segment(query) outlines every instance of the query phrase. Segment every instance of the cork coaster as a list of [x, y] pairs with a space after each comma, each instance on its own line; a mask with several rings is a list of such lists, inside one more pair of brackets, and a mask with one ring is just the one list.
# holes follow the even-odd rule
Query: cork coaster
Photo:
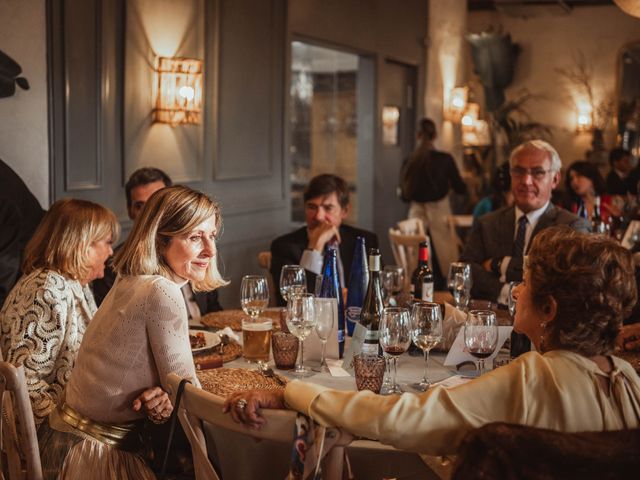
[[[241, 356], [242, 354], [242, 346], [233, 342], [232, 342], [224, 346], [222, 358], [223, 363], [229, 362]], [[218, 348], [214, 347], [213, 349], [201, 354], [194, 354], [194, 361], [197, 363], [206, 363], [212, 361], [217, 360], [221, 357], [218, 352]]]
[[[285, 387], [277, 382], [274, 378], [265, 377], [255, 370], [250, 370], [235, 368], [220, 368], [212, 370], [198, 371], [197, 374], [198, 378], [204, 390], [222, 397], [226, 397], [236, 392], [255, 389], [268, 390], [284, 390]], [[287, 379], [281, 376], [278, 377], [286, 383]]]
[[[201, 323], [209, 328], [220, 329], [228, 327], [235, 331], [242, 331], [242, 320], [249, 317], [241, 310], [233, 309], [235, 310], [227, 310], [209, 313], [201, 317]], [[269, 318], [273, 321], [273, 327], [274, 331], [280, 330], [280, 318], [281, 316], [280, 309], [267, 309], [259, 316]]]

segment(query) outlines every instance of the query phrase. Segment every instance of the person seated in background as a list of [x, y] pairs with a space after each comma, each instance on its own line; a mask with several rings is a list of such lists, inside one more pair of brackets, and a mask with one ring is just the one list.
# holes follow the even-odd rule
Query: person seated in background
[[303, 413], [322, 425], [342, 428], [354, 435], [380, 441], [398, 448], [433, 455], [454, 455], [462, 439], [471, 430], [493, 422], [507, 422], [566, 432], [619, 430], [640, 427], [640, 379], [629, 363], [612, 355], [622, 320], [635, 303], [637, 297], [631, 253], [609, 238], [578, 233], [563, 225], [547, 229], [536, 236], [528, 256], [523, 284], [516, 289], [517, 304], [514, 328], [529, 337], [537, 349], [462, 385], [451, 388], [436, 385], [423, 393], [383, 396], [367, 391], [339, 391], [297, 380], [288, 383], [283, 391], [252, 391], [235, 393], [227, 398], [224, 408], [236, 422], [241, 422], [253, 428], [260, 428], [265, 422], [260, 410], [267, 408], [289, 408]]
[[[172, 180], [165, 172], [157, 168], [149, 167], [143, 167], [132, 173], [125, 186], [125, 191], [129, 218], [135, 222], [151, 195], [160, 189], [172, 185]], [[218, 297], [217, 291], [205, 292], [193, 292], [188, 282], [182, 289], [190, 321], [194, 325], [199, 325], [201, 316], [207, 313], [222, 310]], [[111, 267], [111, 260], [106, 267], [104, 277], [93, 282], [93, 289], [97, 305], [101, 304], [115, 282], [116, 275]], [[122, 244], [116, 247], [113, 251], [118, 252]]]
[[492, 183], [493, 193], [481, 199], [474, 208], [473, 213], [474, 225], [478, 218], [485, 214], [499, 209], [505, 206], [512, 206], [514, 202], [514, 198], [511, 189], [511, 179], [509, 171], [510, 167], [508, 162], [504, 162], [501, 166], [497, 168]]
[[[316, 276], [321, 274], [325, 248], [329, 245], [337, 245], [339, 278], [342, 287], [346, 287], [350, 274], [351, 265], [358, 235], [364, 237], [367, 250], [373, 247], [378, 247], [378, 239], [374, 233], [344, 224], [343, 220], [348, 216], [350, 206], [348, 185], [344, 179], [332, 174], [322, 174], [313, 178], [304, 190], [305, 226], [273, 240], [271, 247], [272, 258], [270, 271], [277, 285], [283, 265], [298, 264], [305, 268], [309, 293], [314, 293]], [[277, 305], [286, 305], [278, 291], [277, 296]]]
[[[609, 158], [611, 169], [606, 179], [606, 191], [611, 195], [627, 196], [629, 194], [637, 194], [637, 175], [632, 175], [631, 152], [622, 148], [615, 148], [610, 151]], [[636, 184], [633, 184], [634, 177]]]
[[590, 162], [586, 161], [576, 161], [570, 165], [567, 171], [565, 183], [567, 198], [564, 206], [570, 211], [580, 217], [589, 220], [593, 217], [595, 198], [599, 195], [601, 203], [600, 214], [603, 221], [607, 224], [611, 216], [617, 216], [621, 213], [619, 208], [612, 204], [612, 197], [606, 194], [606, 184], [596, 166]]
[[552, 191], [560, 181], [561, 160], [556, 150], [547, 142], [540, 140], [530, 140], [513, 149], [509, 159], [511, 179], [511, 188], [514, 198], [514, 206], [501, 208], [478, 219], [468, 237], [460, 259], [471, 264], [473, 282], [471, 294], [473, 298], [483, 299], [507, 305], [509, 282], [522, 280], [523, 257], [526, 253], [532, 240], [544, 229], [554, 225], [567, 225], [576, 230], [585, 232], [590, 231], [590, 223], [561, 208], [557, 208], [550, 202]]
[[[189, 281], [196, 291], [210, 290], [226, 284], [217, 270], [215, 239], [221, 224], [219, 208], [207, 195], [182, 186], [171, 186], [157, 191], [148, 200], [125, 243], [115, 257], [113, 265], [118, 275], [115, 283], [86, 331], [72, 376], [66, 388], [65, 402], [50, 414], [50, 425], [53, 431], [52, 442], [71, 444], [59, 478], [79, 478], [91, 471], [91, 479], [148, 479], [156, 478], [143, 459], [137, 453], [144, 446], [140, 436], [145, 416], [130, 409], [131, 401], [152, 385], [165, 384], [167, 375], [172, 372], [198, 385], [189, 338], [187, 311], [180, 288]], [[151, 420], [158, 422], [167, 421], [171, 408], [159, 408], [149, 413]]]
[[45, 213], [37, 200], [17, 174], [4, 162], [0, 159], [0, 310], [6, 297], [17, 281], [20, 275], [20, 267], [23, 256], [23, 251], [25, 247]]

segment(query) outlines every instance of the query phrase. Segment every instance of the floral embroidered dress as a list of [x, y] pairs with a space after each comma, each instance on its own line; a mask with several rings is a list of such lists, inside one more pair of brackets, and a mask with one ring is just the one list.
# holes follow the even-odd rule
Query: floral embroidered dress
[[0, 313], [0, 344], [4, 360], [16, 365], [23, 364], [36, 425], [39, 426], [57, 404], [70, 377], [85, 330], [97, 309], [91, 290], [88, 286], [83, 286], [76, 280], [72, 280], [53, 270], [38, 269], [21, 278], [9, 294]]

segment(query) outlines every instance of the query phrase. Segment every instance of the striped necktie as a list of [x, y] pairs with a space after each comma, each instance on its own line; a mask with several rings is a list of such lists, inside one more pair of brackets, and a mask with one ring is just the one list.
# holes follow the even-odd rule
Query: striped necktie
[[525, 243], [525, 239], [526, 229], [528, 222], [526, 215], [522, 215], [518, 220], [518, 227], [515, 240], [513, 250], [513, 257], [520, 259], [523, 257]]

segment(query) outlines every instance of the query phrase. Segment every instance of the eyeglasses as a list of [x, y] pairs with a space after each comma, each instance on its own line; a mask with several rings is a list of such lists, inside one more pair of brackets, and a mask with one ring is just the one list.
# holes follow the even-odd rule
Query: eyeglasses
[[530, 169], [521, 167], [511, 167], [510, 172], [511, 176], [515, 178], [522, 178], [529, 174], [532, 177], [536, 180], [542, 180], [548, 172], [552, 172], [552, 169], [547, 170], [540, 168], [534, 168]]

